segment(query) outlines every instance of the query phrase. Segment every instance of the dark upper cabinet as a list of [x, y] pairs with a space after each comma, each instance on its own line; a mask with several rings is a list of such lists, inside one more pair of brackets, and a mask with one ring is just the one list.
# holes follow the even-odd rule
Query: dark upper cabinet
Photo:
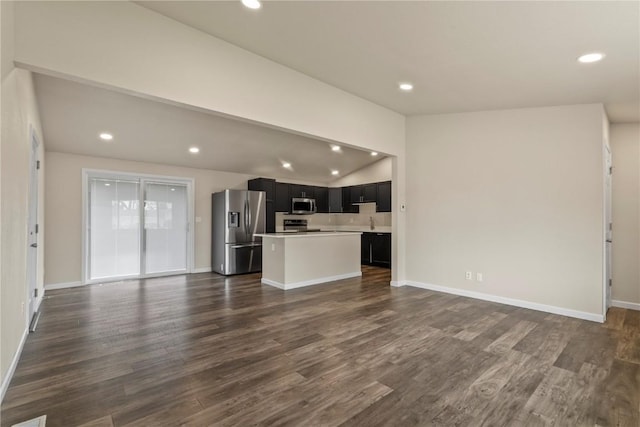
[[289, 183], [285, 183], [275, 182], [275, 212], [290, 212], [291, 206], [291, 199], [289, 193]]
[[248, 190], [258, 191], [262, 191], [266, 192], [266, 196], [268, 201], [275, 201], [275, 195], [276, 183], [275, 179], [261, 178], [257, 178], [248, 181]]
[[329, 195], [327, 187], [314, 187], [314, 194], [316, 202], [317, 208], [318, 213], [329, 213]]
[[351, 203], [363, 203], [376, 202], [377, 196], [377, 186], [376, 182], [371, 184], [367, 184], [354, 186], [350, 187], [350, 199]]
[[275, 207], [276, 187], [276, 183], [274, 179], [261, 178], [257, 178], [248, 181], [248, 190], [259, 191], [264, 191], [266, 194], [266, 222], [265, 227], [267, 233], [275, 233]]
[[377, 186], [376, 182], [371, 184], [366, 184], [361, 186], [362, 188], [362, 202], [376, 202], [377, 196]]
[[377, 212], [392, 212], [392, 185], [390, 181], [383, 182], [377, 183], [377, 206], [376, 208]]
[[352, 193], [353, 187], [342, 187], [342, 213], [359, 213], [359, 207], [353, 204], [352, 199]]
[[291, 198], [311, 198], [311, 199], [315, 198], [315, 187], [311, 186], [295, 184], [289, 184], [289, 193]]
[[336, 188], [328, 188], [328, 213], [340, 213], [343, 211], [342, 188], [338, 187]]
[[361, 186], [350, 186], [352, 187], [348, 187], [350, 196], [349, 197], [349, 201], [352, 203], [358, 203], [362, 201], [362, 190]]

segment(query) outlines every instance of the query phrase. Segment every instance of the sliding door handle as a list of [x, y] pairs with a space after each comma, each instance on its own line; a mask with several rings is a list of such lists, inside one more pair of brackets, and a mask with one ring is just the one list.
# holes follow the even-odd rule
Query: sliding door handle
[[37, 246], [37, 243], [34, 243], [30, 245], [30, 247], [35, 248], [37, 248], [38, 244]]

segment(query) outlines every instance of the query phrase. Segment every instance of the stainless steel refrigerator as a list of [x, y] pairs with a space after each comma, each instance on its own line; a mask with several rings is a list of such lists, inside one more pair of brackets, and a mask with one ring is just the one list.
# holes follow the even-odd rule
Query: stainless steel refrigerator
[[212, 194], [212, 270], [220, 274], [227, 275], [247, 273], [261, 271], [262, 265], [262, 239], [254, 234], [265, 233], [266, 215], [266, 193], [262, 191], [228, 190]]

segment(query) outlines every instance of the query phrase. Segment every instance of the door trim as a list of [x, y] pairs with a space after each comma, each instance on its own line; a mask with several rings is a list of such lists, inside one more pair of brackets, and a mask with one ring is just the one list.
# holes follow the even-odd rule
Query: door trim
[[[602, 256], [603, 261], [602, 265], [603, 274], [602, 281], [603, 283], [602, 292], [603, 290], [602, 307], [603, 318], [605, 322], [610, 301], [608, 297], [612, 297], [612, 288], [609, 294], [609, 280], [612, 276], [612, 267], [613, 263], [608, 263], [607, 249], [607, 245], [611, 244], [611, 250], [609, 255], [612, 259], [613, 253], [613, 248], [612, 243], [608, 243], [608, 232], [609, 224], [608, 220], [612, 222], [613, 218], [607, 218], [607, 213], [609, 209], [608, 204], [612, 204], [613, 180], [612, 172], [609, 189], [607, 189], [607, 180], [610, 173], [609, 167], [613, 167], [613, 159], [611, 149], [606, 138], [603, 141], [602, 151], [603, 157], [602, 161], [603, 169], [603, 221], [603, 236], [603, 252]], [[611, 193], [607, 196], [608, 190]]]
[[[83, 285], [89, 284], [113, 282], [131, 279], [158, 277], [192, 273], [195, 268], [195, 240], [194, 236], [195, 224], [195, 179], [193, 178], [117, 171], [87, 168], [82, 168], [82, 254], [81, 281]], [[151, 181], [159, 183], [178, 183], [187, 186], [187, 222], [188, 226], [187, 241], [187, 262], [186, 271], [177, 273], [164, 273], [143, 275], [141, 270], [140, 275], [91, 280], [88, 276], [89, 272], [89, 244], [88, 221], [88, 193], [90, 176], [98, 176], [108, 178], [138, 179], [142, 181]], [[142, 185], [140, 185], [140, 200], [144, 203], [142, 191]], [[144, 234], [144, 230], [141, 228], [140, 239]], [[140, 208], [141, 216], [144, 215], [144, 210]]]
[[[28, 209], [27, 226], [27, 258], [26, 263], [27, 269], [26, 304], [25, 311], [27, 330], [34, 315], [38, 311], [43, 295], [34, 296], [35, 291], [38, 289], [38, 272], [39, 253], [40, 251], [38, 247], [41, 243], [40, 234], [40, 230], [34, 231], [36, 248], [29, 247], [32, 243], [29, 235], [33, 228], [39, 228], [40, 196], [42, 190], [40, 187], [40, 176], [37, 164], [40, 160], [38, 154], [41, 145], [35, 129], [30, 124], [29, 129], [30, 142], [29, 165]], [[35, 206], [31, 206], [33, 194], [35, 190]], [[31, 256], [35, 257], [31, 266]], [[33, 249], [36, 253], [32, 255]], [[33, 207], [35, 212], [31, 212]]]

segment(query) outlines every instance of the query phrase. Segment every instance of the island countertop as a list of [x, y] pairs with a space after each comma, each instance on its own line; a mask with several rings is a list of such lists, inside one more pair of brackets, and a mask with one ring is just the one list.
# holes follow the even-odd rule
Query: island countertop
[[289, 232], [277, 233], [258, 234], [254, 236], [262, 238], [262, 283], [285, 290], [324, 283], [348, 278], [361, 276], [361, 238], [362, 232], [318, 232], [311, 231], [293, 233]]
[[279, 232], [273, 233], [255, 234], [254, 236], [258, 237], [267, 238], [297, 238], [320, 237], [342, 236], [349, 235], [361, 235], [363, 232], [355, 231], [318, 231], [314, 232]]

